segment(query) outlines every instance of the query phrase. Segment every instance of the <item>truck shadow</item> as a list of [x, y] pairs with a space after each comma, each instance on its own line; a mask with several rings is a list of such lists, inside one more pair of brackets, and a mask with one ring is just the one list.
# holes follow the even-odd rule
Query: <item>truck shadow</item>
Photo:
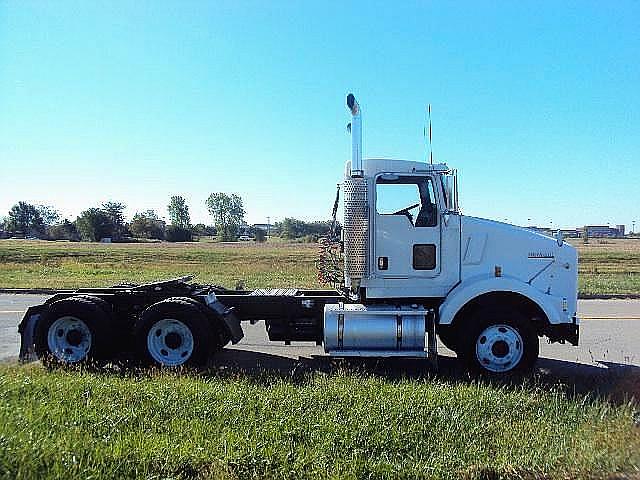
[[538, 361], [534, 372], [527, 375], [513, 375], [502, 378], [490, 378], [471, 375], [464, 369], [455, 357], [439, 356], [437, 371], [424, 360], [395, 358], [364, 358], [338, 359], [322, 355], [294, 358], [238, 349], [226, 349], [215, 357], [201, 375], [208, 377], [237, 378], [242, 377], [261, 384], [282, 380], [297, 384], [306, 383], [314, 373], [333, 374], [341, 372], [379, 377], [390, 380], [413, 379], [431, 379], [459, 383], [469, 383], [481, 381], [495, 386], [543, 388], [552, 388], [562, 391], [568, 397], [589, 395], [616, 404], [626, 403], [632, 399], [640, 401], [640, 366], [607, 362], [587, 364], [543, 358]]

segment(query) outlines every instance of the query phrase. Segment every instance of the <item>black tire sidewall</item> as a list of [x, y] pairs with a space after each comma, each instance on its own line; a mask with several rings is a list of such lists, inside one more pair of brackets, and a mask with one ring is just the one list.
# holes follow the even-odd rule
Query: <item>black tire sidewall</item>
[[[200, 366], [205, 364], [210, 354], [213, 343], [207, 319], [201, 310], [189, 301], [168, 299], [155, 304], [147, 308], [143, 313], [136, 331], [138, 357], [144, 364], [172, 368], [183, 366]], [[188, 327], [192, 334], [194, 345], [192, 353], [188, 360], [180, 366], [173, 367], [164, 365], [155, 360], [149, 352], [147, 344], [147, 336], [154, 324], [161, 320], [170, 318], [180, 321]]]
[[[109, 346], [111, 345], [110, 318], [107, 312], [99, 305], [85, 297], [71, 297], [53, 302], [45, 312], [36, 326], [34, 337], [35, 349], [38, 357], [45, 365], [70, 365], [81, 364], [104, 359], [109, 356]], [[64, 316], [76, 317], [85, 323], [91, 333], [91, 346], [87, 355], [84, 359], [77, 362], [66, 362], [53, 355], [49, 348], [48, 341], [49, 330], [55, 321]]]
[[[465, 339], [460, 341], [462, 345], [460, 354], [470, 371], [490, 376], [503, 376], [515, 373], [523, 373], [532, 369], [539, 355], [539, 341], [533, 325], [519, 312], [514, 309], [502, 308], [500, 309], [482, 309], [474, 313], [467, 322], [463, 331], [468, 332]], [[523, 355], [519, 362], [510, 370], [503, 372], [493, 372], [486, 369], [479, 361], [476, 354], [476, 341], [486, 328], [499, 324], [506, 325], [516, 329], [522, 338], [523, 346]]]

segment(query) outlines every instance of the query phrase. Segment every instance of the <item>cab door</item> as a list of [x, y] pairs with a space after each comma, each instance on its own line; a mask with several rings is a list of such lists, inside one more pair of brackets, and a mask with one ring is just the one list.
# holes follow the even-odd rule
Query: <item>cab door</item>
[[374, 246], [375, 258], [375, 277], [389, 279], [432, 278], [440, 275], [441, 265], [441, 231], [436, 190], [433, 177], [428, 175], [407, 175], [381, 174], [376, 179], [375, 242]]

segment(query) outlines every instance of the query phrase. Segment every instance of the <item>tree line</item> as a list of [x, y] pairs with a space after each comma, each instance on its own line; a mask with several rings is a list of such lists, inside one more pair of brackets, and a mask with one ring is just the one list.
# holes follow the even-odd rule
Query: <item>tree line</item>
[[[171, 196], [167, 207], [168, 223], [153, 209], [136, 212], [129, 222], [125, 217], [124, 212], [126, 205], [120, 202], [110, 201], [103, 203], [98, 207], [89, 208], [81, 212], [75, 220], [63, 219], [54, 207], [47, 205], [34, 205], [21, 201], [16, 204], [10, 209], [6, 218], [0, 224], [0, 229], [11, 235], [19, 235], [30, 238], [77, 241], [100, 241], [107, 238], [114, 242], [125, 241], [132, 238], [165, 240], [172, 242], [192, 241], [195, 236], [215, 236], [221, 241], [236, 241], [240, 235], [250, 235], [257, 241], [264, 241], [267, 237], [263, 229], [246, 226], [244, 221], [245, 211], [240, 195], [217, 192], [210, 195], [205, 202], [208, 211], [212, 217], [213, 225], [192, 224], [188, 206], [184, 197], [177, 195]], [[289, 240], [298, 239], [313, 241], [329, 232], [332, 222], [307, 222], [292, 218], [286, 218], [281, 222], [277, 222], [271, 232]]]

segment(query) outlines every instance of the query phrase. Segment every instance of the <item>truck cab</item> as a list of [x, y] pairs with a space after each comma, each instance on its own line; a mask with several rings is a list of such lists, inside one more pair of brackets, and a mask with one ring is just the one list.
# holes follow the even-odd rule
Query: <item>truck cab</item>
[[552, 238], [509, 224], [462, 215], [458, 206], [457, 173], [444, 164], [384, 159], [361, 159], [360, 118], [361, 110], [354, 98], [347, 102], [352, 114], [352, 159], [346, 163], [344, 183], [344, 238], [345, 286], [364, 308], [372, 311], [394, 305], [399, 308], [416, 305], [434, 312], [436, 329], [443, 343], [477, 369], [500, 373], [531, 366], [538, 355], [538, 337], [545, 336], [551, 341], [578, 343], [577, 296], [577, 251], [559, 236]]
[[364, 177], [371, 192], [369, 214], [371, 229], [367, 277], [362, 280], [361, 287], [366, 289], [366, 298], [409, 298], [413, 297], [442, 298], [459, 282], [460, 218], [455, 206], [447, 204], [447, 194], [454, 196], [453, 191], [447, 191], [446, 186], [453, 183], [446, 179], [455, 175], [444, 164], [428, 165], [418, 162], [373, 159], [364, 161]]

